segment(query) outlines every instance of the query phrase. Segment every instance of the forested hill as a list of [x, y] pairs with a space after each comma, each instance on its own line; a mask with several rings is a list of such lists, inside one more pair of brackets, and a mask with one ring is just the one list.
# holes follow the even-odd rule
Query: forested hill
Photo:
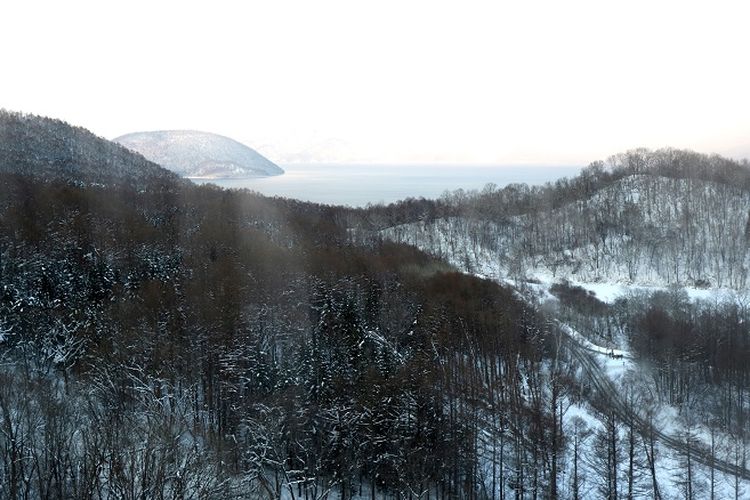
[[[584, 281], [619, 281], [647, 284], [742, 288], [746, 286], [750, 267], [750, 167], [744, 162], [679, 150], [636, 150], [610, 158], [607, 163], [597, 162], [584, 169], [579, 176], [543, 186], [511, 185], [501, 189], [490, 186], [477, 193], [455, 192], [425, 207], [429, 207], [418, 220], [394, 225], [382, 232], [387, 238], [414, 244], [447, 259], [460, 267], [521, 278], [535, 275], [574, 278]], [[398, 214], [398, 206], [387, 209]]]
[[482, 215], [517, 215], [531, 211], [557, 208], [575, 201], [586, 200], [599, 191], [623, 179], [634, 175], [711, 182], [750, 192], [750, 164], [747, 160], [739, 161], [715, 155], [710, 155], [692, 151], [667, 148], [654, 151], [641, 148], [614, 155], [603, 161], [595, 161], [581, 171], [579, 175], [572, 178], [562, 178], [555, 182], [539, 186], [524, 187], [516, 184], [500, 189], [490, 187], [479, 193], [458, 193], [445, 197], [445, 201], [452, 205], [459, 204], [469, 206]]
[[[557, 452], [562, 447], [555, 400], [547, 401], [551, 382], [543, 366], [549, 331], [545, 323], [507, 287], [454, 272], [437, 260], [404, 245], [378, 242], [362, 248], [350, 244], [343, 209], [177, 182], [175, 176], [87, 132], [56, 121], [4, 113], [2, 117], [3, 168], [0, 173], [0, 385], [0, 498], [282, 498], [321, 498], [331, 490], [346, 499], [361, 491], [374, 498], [401, 498], [422, 490], [444, 498], [475, 498], [487, 488], [556, 490]], [[502, 438], [507, 471], [499, 478], [490, 471], [501, 466], [490, 435]]]
[[558, 208], [571, 202], [585, 200], [598, 191], [627, 177], [634, 175], [713, 182], [745, 191], [750, 190], [750, 164], [747, 159], [739, 161], [715, 155], [709, 155], [692, 151], [667, 148], [654, 151], [641, 148], [611, 156], [605, 161], [595, 161], [581, 171], [580, 175], [570, 178], [565, 177], [542, 185], [510, 184], [501, 188], [494, 184], [487, 184], [483, 190], [469, 190], [459, 189], [446, 193], [438, 199], [410, 198], [386, 205], [377, 205], [363, 209], [354, 210], [351, 216], [361, 228], [375, 230], [406, 223], [432, 220], [443, 217], [460, 216], [492, 220], [498, 220], [505, 217]]
[[138, 132], [118, 137], [114, 141], [179, 174], [186, 177], [217, 178], [237, 178], [283, 174], [283, 170], [256, 151], [227, 137], [204, 132], [185, 130], [170, 130], [166, 131]]
[[168, 171], [119, 145], [96, 136], [82, 127], [74, 127], [60, 120], [0, 110], [0, 172], [30, 176], [46, 181], [57, 180], [81, 184], [126, 184], [136, 187], [156, 187], [166, 183], [175, 183], [179, 176]]

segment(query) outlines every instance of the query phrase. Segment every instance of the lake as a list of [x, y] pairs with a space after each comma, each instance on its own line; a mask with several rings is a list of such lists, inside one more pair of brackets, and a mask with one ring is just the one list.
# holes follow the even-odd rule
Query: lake
[[227, 188], [247, 188], [269, 196], [279, 196], [321, 203], [357, 206], [364, 206], [369, 203], [388, 203], [411, 197], [438, 198], [445, 190], [465, 189], [481, 189], [488, 183], [494, 183], [500, 187], [513, 183], [541, 184], [563, 177], [575, 176], [582, 166], [524, 166], [476, 165], [358, 165], [294, 164], [282, 166], [286, 174], [271, 177], [236, 179], [193, 180], [200, 183], [208, 182]]

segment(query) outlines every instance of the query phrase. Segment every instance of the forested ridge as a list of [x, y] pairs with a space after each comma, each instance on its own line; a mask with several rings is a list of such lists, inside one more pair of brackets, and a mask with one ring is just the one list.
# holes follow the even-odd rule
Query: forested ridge
[[730, 187], [745, 192], [750, 191], [750, 164], [746, 159], [740, 161], [716, 155], [710, 155], [687, 150], [667, 148], [656, 150], [640, 148], [611, 156], [604, 161], [594, 161], [582, 170], [580, 174], [571, 178], [564, 177], [542, 185], [512, 184], [502, 187], [489, 183], [481, 190], [463, 190], [446, 191], [439, 199], [410, 198], [386, 205], [375, 205], [362, 209], [354, 209], [352, 215], [357, 221], [357, 225], [370, 230], [377, 230], [417, 221], [429, 221], [439, 218], [458, 216], [501, 221], [509, 217], [558, 209], [575, 202], [587, 200], [595, 194], [631, 176], [660, 177], [677, 180], [704, 181]]
[[[446, 194], [440, 201], [428, 203], [420, 215], [402, 218], [392, 225], [378, 225], [389, 239], [414, 244], [464, 268], [469, 261], [477, 272], [500, 267], [505, 274], [520, 277], [538, 274], [575, 278], [587, 282], [614, 281], [642, 284], [744, 288], [748, 282], [750, 230], [750, 166], [745, 162], [679, 150], [635, 150], [589, 165], [579, 176], [543, 186], [510, 185], [500, 189], [490, 185], [480, 192], [468, 193], [461, 191]], [[399, 214], [395, 204], [387, 210]], [[406, 202], [401, 214], [410, 209]]]
[[0, 172], [21, 174], [34, 177], [41, 182], [56, 179], [80, 185], [126, 183], [139, 189], [147, 185], [153, 190], [163, 183], [171, 183], [178, 179], [177, 175], [166, 170], [117, 144], [98, 137], [82, 127], [73, 127], [60, 120], [0, 110]]

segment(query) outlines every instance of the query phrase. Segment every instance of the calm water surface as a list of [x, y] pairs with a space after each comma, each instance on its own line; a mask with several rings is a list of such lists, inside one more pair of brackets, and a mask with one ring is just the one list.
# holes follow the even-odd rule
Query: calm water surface
[[331, 165], [316, 164], [312, 165], [284, 165], [285, 174], [273, 177], [242, 179], [217, 179], [206, 181], [228, 188], [247, 188], [271, 196], [280, 196], [321, 203], [363, 206], [369, 203], [388, 203], [410, 197], [437, 198], [447, 190], [464, 189], [481, 189], [488, 183], [494, 183], [500, 187], [513, 183], [541, 184], [545, 182], [575, 175], [580, 171], [581, 166], [528, 166], [414, 165]]

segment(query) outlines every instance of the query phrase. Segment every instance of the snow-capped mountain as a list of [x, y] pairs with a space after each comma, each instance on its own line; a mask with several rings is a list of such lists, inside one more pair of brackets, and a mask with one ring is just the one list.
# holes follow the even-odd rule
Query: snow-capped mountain
[[164, 131], [136, 132], [117, 137], [114, 141], [141, 154], [148, 159], [185, 177], [202, 178], [229, 178], [267, 176], [283, 174], [283, 170], [275, 164], [249, 147], [230, 138], [206, 132], [183, 130], [169, 130]]

